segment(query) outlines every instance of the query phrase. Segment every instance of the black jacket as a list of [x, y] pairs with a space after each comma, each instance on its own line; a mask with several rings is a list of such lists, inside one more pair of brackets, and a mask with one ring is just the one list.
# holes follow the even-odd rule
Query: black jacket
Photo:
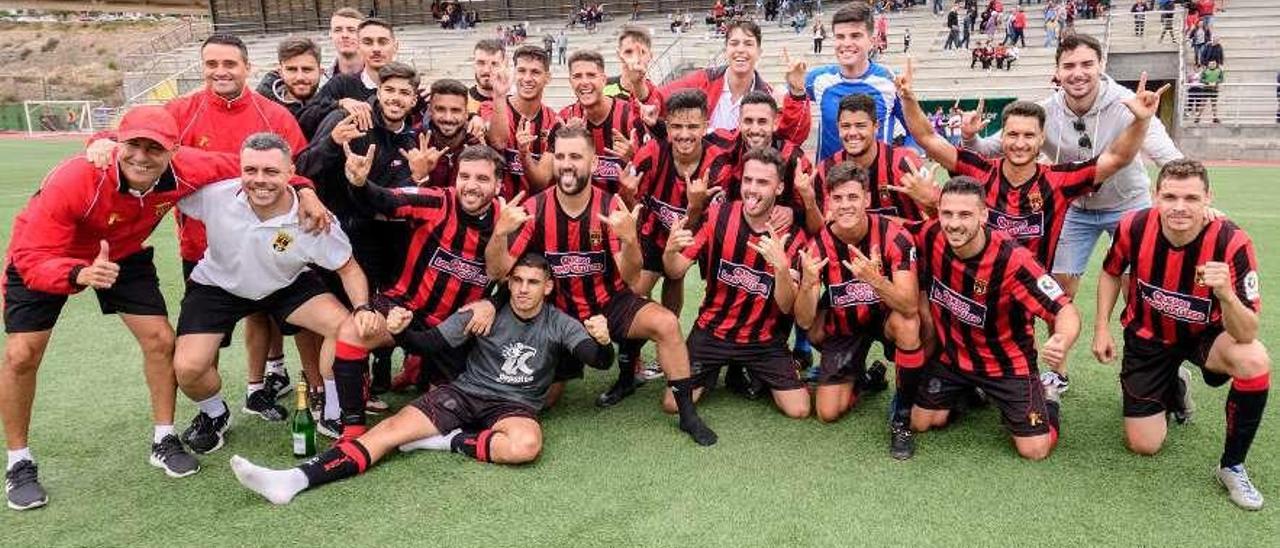
[[366, 87], [361, 77], [362, 72], [355, 74], [341, 74], [332, 78], [322, 87], [318, 91], [302, 110], [301, 115], [297, 117], [303, 133], [309, 141], [319, 134], [318, 128], [331, 112], [338, 109], [339, 100], [348, 98], [367, 101], [376, 94], [376, 89], [371, 89]]
[[[260, 82], [256, 90], [261, 95], [283, 106], [301, 123], [301, 115], [309, 102], [314, 96], [306, 101], [286, 100], [285, 82], [276, 70], [267, 73]], [[304, 130], [304, 136], [310, 139], [311, 135]]]

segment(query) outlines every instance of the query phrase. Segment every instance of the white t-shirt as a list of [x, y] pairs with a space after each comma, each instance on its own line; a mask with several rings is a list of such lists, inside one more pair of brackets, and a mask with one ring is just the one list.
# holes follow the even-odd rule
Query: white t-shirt
[[206, 225], [208, 246], [203, 258], [198, 262], [191, 275], [192, 282], [218, 287], [234, 295], [248, 299], [260, 299], [288, 286], [313, 263], [325, 269], [335, 270], [345, 265], [352, 257], [351, 243], [345, 234], [334, 222], [326, 233], [316, 235], [305, 233], [298, 220], [298, 199], [294, 189], [293, 204], [287, 213], [262, 221], [254, 212], [241, 188], [241, 180], [236, 178], [205, 187], [180, 200], [178, 206], [184, 215], [200, 220]]

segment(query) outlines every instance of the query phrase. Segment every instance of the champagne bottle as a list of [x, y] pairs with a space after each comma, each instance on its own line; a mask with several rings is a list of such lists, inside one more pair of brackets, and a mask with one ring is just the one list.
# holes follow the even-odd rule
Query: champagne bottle
[[308, 389], [305, 382], [300, 382], [296, 390], [297, 396], [297, 402], [291, 425], [292, 449], [294, 456], [304, 458], [313, 456], [316, 452], [316, 424], [310, 412], [307, 402]]

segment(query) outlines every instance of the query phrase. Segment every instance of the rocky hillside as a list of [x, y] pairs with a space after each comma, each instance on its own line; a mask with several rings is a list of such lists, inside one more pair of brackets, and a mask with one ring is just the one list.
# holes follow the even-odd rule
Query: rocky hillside
[[161, 22], [122, 22], [14, 23], [0, 23], [0, 103], [39, 99], [97, 99], [112, 104], [120, 104], [123, 68], [119, 59], [122, 54], [160, 33], [173, 24]]

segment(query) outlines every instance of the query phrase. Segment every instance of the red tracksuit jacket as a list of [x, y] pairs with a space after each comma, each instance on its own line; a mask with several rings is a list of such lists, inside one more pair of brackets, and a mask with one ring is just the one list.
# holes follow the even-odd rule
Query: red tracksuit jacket
[[[708, 103], [708, 121], [712, 116], [722, 95], [727, 71], [726, 65], [690, 71], [687, 75], [658, 88], [661, 96], [658, 100], [665, 102], [666, 97], [680, 89], [700, 89], [706, 94]], [[782, 103], [777, 124], [777, 136], [797, 145], [802, 145], [808, 137], [811, 127], [810, 105], [808, 99], [794, 99], [788, 91]], [[772, 89], [756, 71], [754, 89], [772, 94]]]

